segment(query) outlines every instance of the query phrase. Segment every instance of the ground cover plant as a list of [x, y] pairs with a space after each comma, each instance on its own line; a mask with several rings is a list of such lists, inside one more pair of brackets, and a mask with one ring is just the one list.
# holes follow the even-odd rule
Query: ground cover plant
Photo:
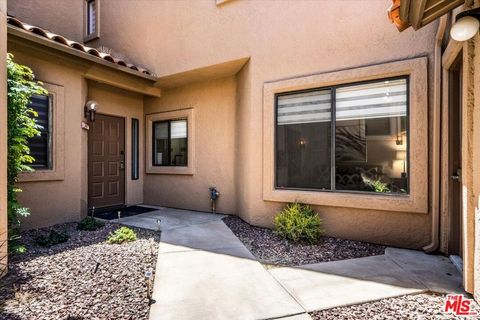
[[125, 227], [120, 227], [120, 228], [110, 233], [107, 239], [107, 243], [112, 244], [121, 244], [127, 242], [135, 241], [137, 238], [136, 234], [131, 228]]
[[105, 223], [90, 216], [87, 216], [77, 224], [77, 229], [87, 231], [93, 231], [102, 228], [105, 224]]
[[275, 218], [275, 233], [284, 238], [295, 242], [304, 241], [312, 244], [318, 242], [324, 231], [322, 227], [322, 221], [318, 214], [310, 207], [310, 206], [296, 202], [286, 205], [285, 207]]

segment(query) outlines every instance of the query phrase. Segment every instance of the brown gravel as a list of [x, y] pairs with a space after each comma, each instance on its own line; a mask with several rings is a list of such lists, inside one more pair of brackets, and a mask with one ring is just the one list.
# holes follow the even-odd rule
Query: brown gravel
[[307, 264], [356, 258], [384, 254], [385, 250], [384, 246], [368, 243], [330, 237], [323, 237], [318, 244], [295, 243], [285, 240], [277, 235], [270, 229], [252, 226], [242, 220], [236, 216], [228, 216], [222, 220], [244, 244], [258, 260], [267, 265], [295, 266]]
[[[9, 264], [9, 273], [0, 282], [0, 319], [147, 319], [149, 310], [145, 277], [145, 271], [155, 269], [159, 237], [158, 233], [134, 228], [138, 239], [133, 242], [117, 245], [106, 244], [105, 240], [109, 232], [119, 227], [110, 223], [98, 231], [77, 231], [75, 222], [51, 227], [57, 230], [66, 230], [70, 236], [68, 242], [47, 248], [38, 247], [33, 240], [38, 233], [46, 233], [49, 229], [26, 232], [22, 238], [28, 249], [27, 253], [11, 257]], [[99, 265], [95, 273], [97, 261]]]
[[[410, 295], [385, 299], [353, 306], [341, 307], [311, 313], [310, 316], [315, 320], [336, 320], [347, 319], [351, 320], [356, 319], [373, 319], [377, 320], [384, 319], [456, 319], [453, 315], [447, 315], [443, 314], [443, 310], [445, 299], [445, 295], [433, 293], [422, 293], [424, 294]], [[474, 309], [479, 311], [477, 304]]]

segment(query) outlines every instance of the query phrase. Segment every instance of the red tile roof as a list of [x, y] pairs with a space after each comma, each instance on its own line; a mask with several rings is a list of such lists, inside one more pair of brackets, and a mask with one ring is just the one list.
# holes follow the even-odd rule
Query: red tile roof
[[152, 75], [147, 69], [128, 63], [120, 59], [116, 58], [109, 54], [101, 52], [94, 48], [86, 46], [78, 42], [73, 41], [66, 38], [62, 36], [48, 31], [39, 27], [33, 26], [23, 22], [16, 18], [9, 16], [8, 15], [7, 20], [8, 24], [24, 30], [66, 46], [80, 51], [107, 61], [148, 75]]

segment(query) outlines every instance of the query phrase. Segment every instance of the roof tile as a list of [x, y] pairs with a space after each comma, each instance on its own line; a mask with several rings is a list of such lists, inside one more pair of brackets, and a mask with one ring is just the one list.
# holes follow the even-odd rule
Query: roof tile
[[121, 66], [126, 67], [131, 69], [148, 75], [152, 75], [151, 72], [146, 69], [126, 62], [120, 59], [116, 58], [109, 54], [101, 52], [94, 48], [86, 46], [78, 42], [70, 40], [62, 36], [48, 31], [39, 27], [34, 26], [23, 22], [16, 18], [9, 16], [8, 15], [7, 20], [8, 24], [48, 39], [60, 44], [67, 46], [85, 53]]

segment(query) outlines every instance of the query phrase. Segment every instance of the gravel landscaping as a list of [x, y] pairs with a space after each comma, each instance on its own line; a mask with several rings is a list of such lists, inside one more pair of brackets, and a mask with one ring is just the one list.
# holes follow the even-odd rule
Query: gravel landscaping
[[344, 307], [339, 307], [327, 310], [310, 313], [310, 315], [314, 320], [365, 319], [448, 319], [458, 319], [451, 315], [447, 315], [443, 314], [443, 310], [445, 301], [445, 295], [433, 293], [423, 293], [423, 294], [400, 296], [402, 297], [390, 298], [362, 304]]
[[[116, 224], [108, 223], [97, 231], [78, 231], [74, 222], [34, 231], [24, 232], [22, 239], [29, 252], [11, 257], [9, 263], [9, 273], [0, 282], [0, 319], [147, 319], [149, 310], [145, 272], [149, 270], [154, 271], [157, 257], [159, 234], [151, 231], [133, 228], [137, 235], [137, 241], [121, 244], [107, 244], [105, 240], [110, 232], [118, 228]], [[45, 234], [52, 229], [59, 231], [65, 230], [71, 236], [68, 241], [48, 248], [40, 247], [33, 240], [40, 234]]]
[[348, 259], [384, 254], [385, 250], [385, 246], [362, 242], [329, 237], [322, 237], [319, 243], [313, 245], [306, 243], [293, 243], [278, 236], [270, 229], [252, 226], [235, 216], [228, 216], [222, 220], [244, 244], [259, 261], [267, 265], [294, 266], [315, 263]]

